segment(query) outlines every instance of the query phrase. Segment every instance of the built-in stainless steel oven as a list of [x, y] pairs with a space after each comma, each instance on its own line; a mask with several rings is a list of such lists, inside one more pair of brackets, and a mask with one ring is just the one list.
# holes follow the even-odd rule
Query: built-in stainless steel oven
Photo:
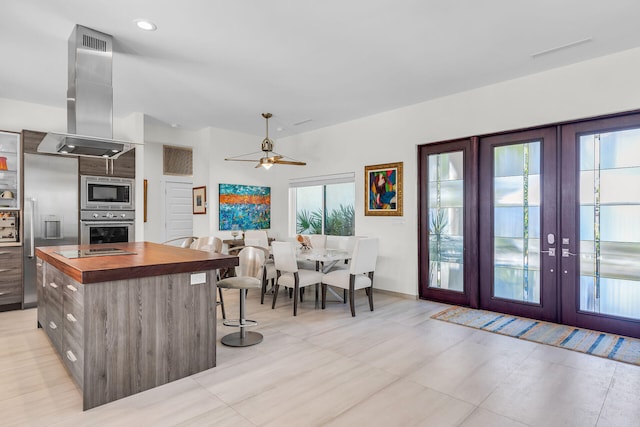
[[80, 206], [80, 210], [106, 210], [110, 211], [121, 210], [135, 210], [134, 195], [134, 180], [126, 178], [91, 176], [81, 176]]
[[131, 242], [135, 241], [135, 220], [134, 211], [81, 211], [80, 244], [97, 244], [108, 243]]

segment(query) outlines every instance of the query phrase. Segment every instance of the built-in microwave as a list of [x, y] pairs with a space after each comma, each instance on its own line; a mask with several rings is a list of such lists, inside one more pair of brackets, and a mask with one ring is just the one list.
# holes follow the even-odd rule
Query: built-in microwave
[[81, 203], [80, 210], [135, 210], [134, 197], [134, 180], [126, 178], [91, 176], [81, 176]]

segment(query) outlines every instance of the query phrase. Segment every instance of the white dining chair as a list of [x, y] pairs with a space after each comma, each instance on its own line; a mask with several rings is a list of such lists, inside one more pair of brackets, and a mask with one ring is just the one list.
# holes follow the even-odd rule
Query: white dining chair
[[318, 271], [298, 268], [296, 256], [296, 247], [293, 243], [287, 242], [273, 242], [272, 249], [275, 267], [277, 275], [272, 305], [272, 309], [274, 309], [277, 301], [278, 291], [280, 285], [293, 289], [293, 315], [297, 316], [298, 299], [300, 294], [300, 299], [302, 302], [302, 296], [301, 289], [307, 286], [321, 283], [322, 277], [322, 273]]
[[331, 248], [346, 252], [347, 256], [344, 262], [338, 263], [333, 266], [332, 269], [344, 269], [348, 270], [350, 268], [348, 264], [349, 261], [353, 256], [355, 245], [357, 240], [363, 238], [362, 236], [341, 236], [339, 243], [331, 246]]
[[349, 269], [340, 269], [328, 272], [322, 276], [322, 310], [326, 305], [326, 300], [327, 286], [339, 287], [348, 291], [351, 313], [355, 318], [355, 291], [361, 289], [366, 289], [369, 301], [370, 310], [374, 311], [373, 302], [373, 279], [378, 253], [378, 249], [379, 243], [378, 238], [359, 238], [355, 242], [352, 258], [349, 263]]
[[[262, 230], [246, 230], [244, 234], [244, 246], [258, 246], [262, 247], [267, 248], [269, 247], [268, 236], [266, 231]], [[251, 244], [246, 243], [248, 239]]]
[[313, 249], [324, 249], [326, 248], [327, 236], [322, 234], [310, 234], [308, 236], [310, 244]]

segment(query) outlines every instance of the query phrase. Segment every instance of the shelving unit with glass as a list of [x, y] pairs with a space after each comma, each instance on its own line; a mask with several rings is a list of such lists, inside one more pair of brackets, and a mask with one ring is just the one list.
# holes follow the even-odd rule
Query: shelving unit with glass
[[0, 131], [0, 246], [15, 244], [19, 243], [20, 235], [19, 231], [20, 209], [20, 179], [21, 175], [20, 146], [20, 134], [11, 132]]

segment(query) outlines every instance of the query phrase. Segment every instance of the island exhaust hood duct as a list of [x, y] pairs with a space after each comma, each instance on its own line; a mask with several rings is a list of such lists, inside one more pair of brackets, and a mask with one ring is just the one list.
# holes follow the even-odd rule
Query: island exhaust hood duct
[[38, 147], [38, 152], [67, 154], [81, 156], [115, 158], [134, 147], [132, 142], [113, 140], [113, 96], [112, 79], [113, 37], [77, 24], [68, 41], [68, 63], [69, 67], [67, 99], [67, 134], [50, 132], [45, 137]]

